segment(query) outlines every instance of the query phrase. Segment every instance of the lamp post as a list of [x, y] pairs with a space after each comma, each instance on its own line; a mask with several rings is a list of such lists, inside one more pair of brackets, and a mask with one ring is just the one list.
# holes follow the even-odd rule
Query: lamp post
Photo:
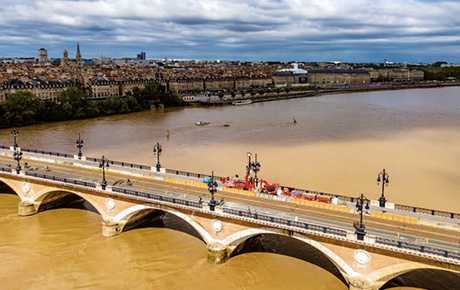
[[13, 148], [16, 149], [18, 146], [16, 140], [16, 138], [19, 134], [19, 130], [15, 129], [13, 129], [10, 134], [10, 136], [14, 138]]
[[258, 171], [260, 171], [261, 164], [257, 161], [257, 154], [255, 154], [255, 160], [252, 164], [252, 169], [254, 172], [254, 176], [255, 176], [254, 178], [255, 186], [258, 187], [258, 179], [257, 175]]
[[14, 160], [18, 161], [17, 162], [17, 164], [16, 168], [17, 174], [20, 174], [21, 168], [20, 161], [22, 158], [23, 153], [22, 153], [18, 147], [15, 147], [15, 152], [13, 154]]
[[99, 163], [99, 168], [102, 168], [103, 176], [103, 180], [102, 178], [101, 184], [102, 190], [106, 190], [107, 182], [105, 176], [105, 168], [108, 168], [109, 166], [109, 162], [103, 155], [102, 158], [100, 165]]
[[216, 200], [214, 199], [214, 195], [217, 190], [217, 183], [218, 182], [214, 181], [214, 173], [212, 170], [212, 175], [211, 180], [212, 181], [208, 182], [208, 189], [211, 194], [211, 199], [209, 202], [210, 210], [213, 211], [215, 210], [215, 207], [217, 204]]
[[160, 155], [162, 151], [162, 147], [158, 141], [157, 144], [153, 146], [153, 151], [154, 155], [157, 155], [157, 161], [156, 168], [157, 172], [160, 172], [161, 165], [160, 162]]
[[384, 168], [383, 171], [378, 174], [377, 183], [378, 185], [381, 181], [382, 183], [382, 191], [381, 196], [379, 199], [379, 206], [381, 207], [385, 207], [386, 199], [384, 195], [384, 190], [385, 186], [388, 186], [389, 180], [389, 176], [386, 172]]
[[370, 200], [365, 197], [363, 193], [362, 192], [360, 196], [356, 198], [356, 206], [360, 215], [360, 219], [359, 223], [357, 222], [353, 223], [356, 230], [355, 232], [357, 235], [357, 239], [360, 240], [364, 240], [364, 237], [366, 233], [365, 230], [365, 226], [363, 223], [363, 206], [365, 203], [365, 208], [369, 210], [369, 204]]
[[81, 149], [83, 146], [84, 141], [81, 138], [80, 134], [79, 132], [79, 137], [77, 141], [76, 140], [76, 145], [79, 151], [78, 154], [78, 159], [81, 160], [82, 154]]

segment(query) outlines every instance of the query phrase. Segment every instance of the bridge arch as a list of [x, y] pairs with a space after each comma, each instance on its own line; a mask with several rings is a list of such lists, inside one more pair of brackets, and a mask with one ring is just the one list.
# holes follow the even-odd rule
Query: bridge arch
[[[407, 263], [397, 264], [380, 269], [369, 275], [368, 278], [373, 281], [373, 284], [381, 288], [378, 289], [386, 289], [396, 287], [411, 287], [442, 290], [451, 290], [453, 285], [460, 287], [460, 272], [423, 264], [415, 263], [411, 263]], [[435, 279], [432, 277], [438, 277]]]
[[19, 197], [22, 200], [26, 199], [25, 195], [24, 194], [22, 189], [18, 187], [16, 183], [11, 181], [11, 180], [4, 178], [0, 177], [0, 182], [4, 183], [7, 186], [13, 190]]
[[[97, 212], [104, 220], [106, 215], [106, 211], [102, 208], [96, 200], [89, 195], [87, 195], [77, 191], [66, 189], [50, 188], [46, 188], [36, 192], [35, 196], [36, 196], [34, 200], [30, 201], [35, 204], [37, 208], [37, 210], [43, 205], [44, 201], [53, 194], [56, 193], [72, 194], [81, 198], [88, 202]], [[57, 200], [59, 199], [58, 197]]]
[[282, 238], [292, 239], [307, 246], [312, 250], [314, 255], [318, 255], [318, 260], [301, 258], [295, 255], [287, 253], [282, 253], [292, 257], [298, 258], [311, 263], [329, 272], [335, 276], [345, 284], [348, 285], [350, 278], [359, 278], [360, 274], [356, 272], [340, 257], [321, 243], [296, 233], [288, 233], [282, 230], [273, 228], [258, 228], [256, 229], [249, 229], [241, 231], [229, 236], [223, 241], [230, 251], [230, 257], [234, 257], [245, 246], [244, 244], [250, 240], [259, 236], [276, 236]]
[[144, 204], [139, 204], [128, 208], [122, 211], [110, 220], [114, 222], [119, 224], [122, 231], [125, 226], [129, 224], [130, 220], [142, 211], [162, 211], [173, 215], [183, 220], [193, 228], [207, 245], [215, 241], [207, 231], [198, 223], [194, 220], [188, 215], [169, 207], [162, 207], [161, 209], [155, 206]]

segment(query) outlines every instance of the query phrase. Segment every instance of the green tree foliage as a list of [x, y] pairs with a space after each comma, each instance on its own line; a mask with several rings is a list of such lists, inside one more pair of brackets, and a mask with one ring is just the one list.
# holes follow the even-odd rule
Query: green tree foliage
[[137, 102], [140, 107], [141, 108], [146, 110], [150, 108], [150, 101], [156, 105], [162, 104], [166, 107], [180, 106], [184, 104], [183, 99], [178, 95], [174, 93], [167, 92], [165, 86], [159, 83], [150, 83], [146, 84], [144, 88], [140, 89], [135, 87], [132, 92], [128, 92], [126, 96], [132, 96]]
[[68, 119], [65, 112], [62, 110], [62, 106], [60, 104], [50, 100], [45, 100], [43, 106], [41, 115], [43, 116], [42, 120], [45, 121], [60, 121]]
[[103, 101], [99, 103], [99, 108], [103, 115], [104, 115], [125, 114], [130, 112], [129, 107], [125, 100], [120, 99], [122, 98], [114, 97], [109, 97]]
[[8, 95], [4, 104], [3, 105], [5, 124], [9, 124], [3, 127], [16, 126], [20, 126], [32, 124], [36, 123], [36, 120], [40, 120], [43, 118], [40, 114], [43, 110], [43, 101], [28, 91], [18, 91], [18, 92]]
[[135, 87], [132, 92], [128, 92], [125, 98], [115, 97], [110, 97], [104, 100], [87, 100], [83, 92], [75, 88], [69, 88], [61, 92], [58, 103], [50, 100], [43, 100], [28, 91], [19, 91], [15, 93], [9, 94], [4, 102], [0, 102], [0, 128], [28, 125], [43, 122], [68, 120], [102, 116], [107, 115], [121, 114], [150, 109], [150, 100], [157, 104], [162, 104], [166, 107], [184, 105], [183, 99], [175, 93], [167, 92], [164, 85], [157, 83], [151, 83], [140, 89]]
[[436, 80], [443, 81], [447, 79], [449, 77], [453, 77], [457, 79], [458, 80], [460, 80], [460, 67], [447, 67], [421, 66], [416, 68], [424, 71], [424, 76], [425, 80]]
[[61, 92], [59, 100], [61, 107], [65, 114], [68, 118], [73, 119], [79, 119], [93, 116], [87, 114], [88, 101], [85, 97], [84, 93], [82, 91], [72, 87]]

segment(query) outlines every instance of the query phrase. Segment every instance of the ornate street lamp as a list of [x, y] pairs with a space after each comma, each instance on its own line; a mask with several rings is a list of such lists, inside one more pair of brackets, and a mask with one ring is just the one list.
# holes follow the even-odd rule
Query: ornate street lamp
[[384, 190], [385, 186], [388, 186], [389, 180], [389, 176], [386, 172], [384, 168], [383, 171], [378, 174], [377, 182], [378, 186], [381, 181], [382, 183], [382, 191], [381, 196], [379, 199], [379, 206], [381, 207], [385, 207], [386, 199], [384, 195]]
[[157, 155], [157, 161], [156, 168], [157, 172], [160, 172], [161, 165], [160, 162], [160, 155], [162, 151], [162, 147], [158, 141], [157, 144], [153, 146], [153, 151], [154, 155]]
[[370, 200], [365, 197], [363, 193], [357, 198], [356, 199], [356, 208], [357, 208], [360, 215], [360, 219], [359, 223], [357, 222], [353, 223], [356, 230], [355, 232], [357, 235], [357, 239], [360, 240], [364, 240], [364, 236], [366, 235], [365, 229], [365, 225], [363, 223], [363, 206], [365, 203], [365, 209], [369, 209], [369, 204]]
[[101, 181], [101, 186], [103, 190], [106, 190], [107, 182], [105, 176], [105, 168], [109, 168], [109, 162], [103, 155], [102, 158], [100, 165], [99, 163], [99, 168], [102, 168], [103, 176], [102, 183]]
[[218, 204], [214, 198], [214, 195], [217, 190], [217, 183], [218, 182], [214, 181], [214, 172], [212, 171], [211, 181], [209, 182], [208, 183], [208, 189], [211, 194], [211, 199], [209, 202], [210, 210], [213, 211], [215, 210], [215, 206], [218, 205]]
[[258, 171], [260, 171], [261, 164], [257, 161], [257, 154], [255, 154], [255, 160], [251, 165], [255, 175], [254, 182], [255, 182], [255, 186], [258, 187], [258, 179], [257, 175]]
[[17, 174], [19, 174], [21, 170], [20, 159], [21, 161], [23, 153], [20, 151], [18, 147], [15, 147], [15, 152], [13, 154], [14, 160], [18, 161], [17, 162], [17, 164], [16, 168]]
[[81, 149], [83, 146], [84, 141], [81, 139], [80, 134], [79, 132], [79, 137], [77, 141], [76, 140], [76, 145], [79, 151], [78, 154], [78, 159], [81, 160], [82, 154]]
[[13, 129], [10, 134], [10, 136], [14, 138], [14, 142], [13, 147], [15, 150], [18, 146], [16, 140], [16, 138], [19, 134], [19, 130], [15, 129]]

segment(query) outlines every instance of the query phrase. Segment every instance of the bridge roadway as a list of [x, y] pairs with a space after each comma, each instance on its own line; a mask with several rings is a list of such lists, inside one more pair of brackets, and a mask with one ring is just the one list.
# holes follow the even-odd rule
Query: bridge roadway
[[[256, 211], [260, 214], [268, 214], [329, 227], [332, 227], [349, 231], [354, 231], [353, 225], [358, 219], [358, 214], [331, 210], [322, 208], [257, 197], [219, 190], [215, 195], [216, 200], [224, 199], [227, 207], [245, 211]], [[406, 241], [424, 244], [451, 251], [460, 251], [460, 231], [455, 229], [400, 222], [401, 221], [387, 220], [366, 215], [364, 218], [367, 234], [390, 238], [395, 240]], [[106, 177], [109, 187], [118, 181], [117, 187], [139, 191], [153, 189], [164, 191], [170, 195], [197, 201], [202, 197], [204, 202], [209, 201], [210, 195], [207, 189], [181, 184], [177, 184], [154, 178], [160, 173], [152, 172], [152, 174], [141, 176], [135, 176], [131, 174], [124, 174], [117, 171], [117, 166], [112, 166], [106, 173]], [[25, 155], [22, 163], [27, 162], [29, 167], [27, 170], [39, 173], [59, 176], [97, 183], [101, 181], [101, 169], [97, 168], [97, 162], [84, 162], [93, 165], [92, 169], [57, 163], [53, 163], [31, 159]], [[14, 160], [10, 156], [0, 156], [0, 166], [4, 167], [8, 164], [15, 168]], [[130, 186], [124, 182], [129, 178], [134, 184]], [[46, 170], [46, 166], [50, 168], [50, 171]]]

